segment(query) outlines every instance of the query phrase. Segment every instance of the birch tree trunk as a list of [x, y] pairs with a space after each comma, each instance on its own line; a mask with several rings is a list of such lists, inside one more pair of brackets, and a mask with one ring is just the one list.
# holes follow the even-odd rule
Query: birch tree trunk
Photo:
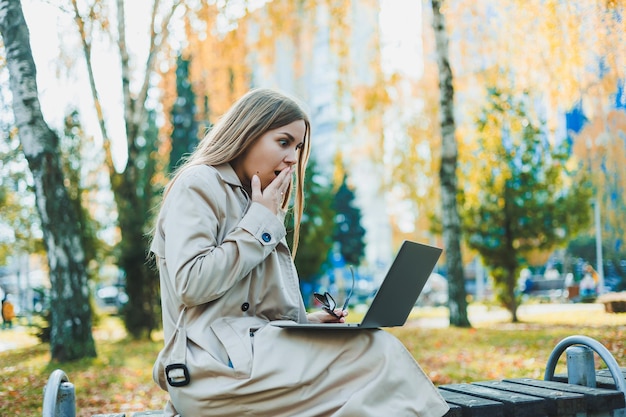
[[158, 273], [146, 261], [149, 244], [148, 233], [152, 226], [150, 217], [155, 194], [152, 184], [152, 178], [155, 172], [155, 164], [151, 161], [157, 150], [156, 145], [144, 134], [148, 122], [148, 107], [146, 103], [151, 80], [157, 69], [157, 54], [169, 36], [168, 25], [181, 1], [175, 1], [159, 16], [160, 0], [153, 0], [151, 8], [149, 45], [148, 54], [139, 90], [134, 95], [131, 91], [131, 75], [130, 57], [126, 40], [126, 17], [124, 0], [116, 0], [116, 32], [111, 36], [117, 40], [122, 78], [122, 91], [127, 150], [127, 161], [121, 172], [117, 172], [113, 160], [110, 137], [107, 130], [93, 69], [90, 38], [85, 23], [94, 16], [81, 16], [77, 0], [71, 0], [75, 21], [81, 40], [90, 83], [91, 93], [104, 142], [105, 160], [109, 170], [111, 184], [118, 212], [118, 224], [121, 234], [121, 240], [116, 248], [119, 252], [118, 266], [124, 271], [126, 283], [125, 287], [129, 300], [122, 312], [126, 329], [133, 338], [147, 338], [159, 326], [160, 314]]
[[441, 189], [443, 237], [445, 249], [445, 260], [449, 286], [449, 298], [448, 305], [450, 313], [450, 324], [459, 327], [470, 327], [467, 315], [467, 305], [463, 267], [460, 244], [461, 236], [460, 217], [458, 212], [457, 201], [458, 188], [456, 175], [458, 151], [455, 135], [454, 100], [453, 78], [449, 62], [448, 39], [444, 17], [441, 13], [441, 7], [445, 0], [432, 0], [433, 22], [436, 43], [437, 61], [439, 72], [440, 106], [440, 124], [442, 138], [440, 176], [440, 183]]
[[75, 212], [64, 184], [64, 178], [60, 162], [59, 139], [46, 123], [41, 112], [36, 81], [36, 69], [30, 45], [29, 32], [24, 17], [20, 0], [0, 0], [0, 30], [5, 46], [7, 67], [9, 71], [15, 121], [23, 150], [33, 176], [37, 210], [41, 220], [50, 273], [51, 289], [51, 355], [53, 360], [65, 361], [86, 357], [96, 357], [96, 352], [92, 332], [92, 316], [89, 300], [89, 291], [84, 252], [81, 242], [78, 216]]

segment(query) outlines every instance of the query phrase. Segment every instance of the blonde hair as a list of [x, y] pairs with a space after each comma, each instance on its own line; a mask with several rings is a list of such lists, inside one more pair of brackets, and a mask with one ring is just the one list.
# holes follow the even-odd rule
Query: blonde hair
[[[219, 120], [211, 129], [201, 141], [195, 150], [175, 172], [171, 180], [165, 189], [163, 199], [165, 199], [172, 185], [180, 176], [183, 171], [191, 166], [202, 165], [218, 165], [231, 162], [241, 155], [263, 135], [268, 131], [282, 127], [296, 121], [303, 120], [306, 128], [304, 141], [297, 163], [293, 212], [294, 222], [292, 256], [296, 255], [299, 239], [299, 232], [304, 206], [304, 188], [305, 172], [310, 153], [310, 122], [307, 115], [299, 104], [293, 99], [280, 92], [269, 89], [253, 89], [240, 98]], [[282, 204], [282, 210], [287, 209], [290, 201], [293, 185], [290, 184]]]

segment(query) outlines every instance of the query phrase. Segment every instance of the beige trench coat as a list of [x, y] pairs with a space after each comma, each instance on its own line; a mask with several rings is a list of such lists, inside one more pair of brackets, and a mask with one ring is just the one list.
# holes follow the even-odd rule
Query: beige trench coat
[[[231, 166], [226, 164], [217, 167], [197, 166], [186, 170], [170, 190], [157, 221], [156, 231], [151, 250], [157, 257], [160, 275], [164, 333], [166, 345], [155, 364], [154, 379], [171, 397], [165, 407], [166, 416], [200, 417], [205, 416], [442, 416], [449, 408], [401, 342], [383, 330], [365, 330], [360, 332], [284, 330], [267, 324], [273, 320], [290, 320], [306, 323], [306, 313], [299, 288], [298, 279], [285, 238], [286, 232], [282, 219], [260, 204], [251, 202]], [[183, 362], [188, 369], [190, 384], [179, 387], [169, 386], [162, 366]]]

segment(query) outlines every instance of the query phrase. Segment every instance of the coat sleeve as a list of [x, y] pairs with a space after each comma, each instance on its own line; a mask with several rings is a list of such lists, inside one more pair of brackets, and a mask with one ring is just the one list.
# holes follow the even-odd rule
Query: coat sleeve
[[[179, 178], [168, 195], [167, 209], [162, 220], [161, 234], [164, 238], [164, 254], [167, 271], [177, 295], [185, 306], [194, 306], [212, 301], [220, 297], [266, 258], [286, 234], [285, 226], [270, 210], [258, 203], [252, 203], [237, 225], [231, 231], [219, 231], [224, 223], [223, 219], [227, 216], [225, 199], [232, 198], [224, 189], [225, 184], [216, 176], [194, 174]], [[217, 241], [220, 235], [224, 236], [223, 242]]]

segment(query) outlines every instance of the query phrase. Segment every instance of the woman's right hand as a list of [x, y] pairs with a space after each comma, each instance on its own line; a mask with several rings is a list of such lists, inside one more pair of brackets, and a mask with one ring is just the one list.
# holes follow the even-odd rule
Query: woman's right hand
[[258, 202], [266, 207], [275, 214], [277, 214], [281, 208], [287, 191], [291, 181], [291, 175], [293, 171], [293, 165], [282, 170], [278, 176], [263, 190], [261, 188], [261, 182], [258, 175], [253, 175], [251, 182], [251, 189], [252, 193], [251, 198], [253, 202]]

